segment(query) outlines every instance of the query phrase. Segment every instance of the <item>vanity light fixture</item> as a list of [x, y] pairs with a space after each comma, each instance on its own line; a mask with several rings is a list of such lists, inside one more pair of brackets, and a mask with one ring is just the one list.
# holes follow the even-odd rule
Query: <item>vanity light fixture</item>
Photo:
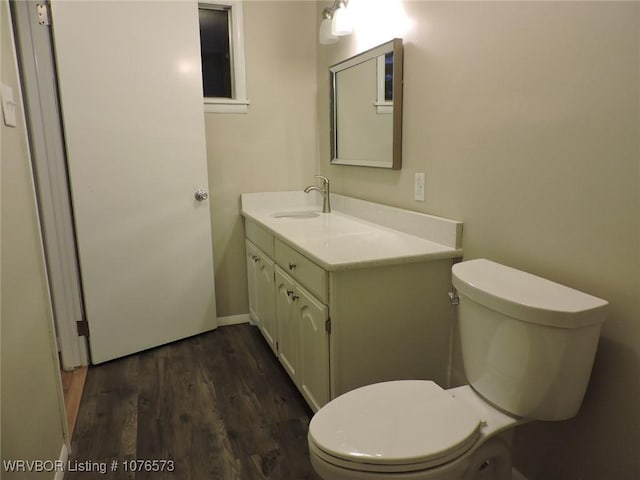
[[322, 13], [323, 19], [320, 25], [319, 36], [319, 43], [325, 45], [334, 43], [338, 41], [338, 37], [332, 34], [332, 13], [329, 8], [325, 8]]
[[337, 7], [334, 12], [333, 16], [332, 25], [332, 34], [339, 37], [340, 36], [350, 35], [353, 31], [351, 15], [350, 11], [347, 8], [346, 1], [342, 0], [337, 2]]
[[320, 44], [328, 44], [335, 43], [340, 36], [350, 35], [353, 30], [351, 13], [347, 8], [348, 0], [335, 0], [333, 4], [323, 10], [323, 19], [320, 26], [319, 37]]

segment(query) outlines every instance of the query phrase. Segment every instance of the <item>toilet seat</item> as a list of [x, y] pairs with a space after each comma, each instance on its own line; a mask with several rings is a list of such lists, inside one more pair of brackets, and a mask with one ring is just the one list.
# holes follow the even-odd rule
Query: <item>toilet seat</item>
[[467, 452], [478, 440], [482, 423], [476, 411], [444, 390], [432, 381], [407, 380], [386, 382], [365, 386], [349, 392], [328, 403], [313, 418], [309, 427], [309, 443], [311, 451], [319, 458], [338, 467], [354, 470], [378, 472], [405, 472], [429, 469], [451, 461]]

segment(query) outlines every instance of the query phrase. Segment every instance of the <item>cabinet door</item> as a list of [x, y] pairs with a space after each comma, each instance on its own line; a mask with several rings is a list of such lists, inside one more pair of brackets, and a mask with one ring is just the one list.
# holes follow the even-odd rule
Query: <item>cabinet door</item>
[[257, 312], [256, 280], [258, 252], [256, 247], [248, 240], [246, 242], [246, 252], [247, 274], [248, 289], [249, 313], [252, 320], [259, 328], [260, 326], [260, 319]]
[[296, 293], [297, 314], [300, 331], [299, 380], [299, 387], [312, 409], [316, 411], [329, 401], [330, 396], [329, 385], [329, 347], [327, 327], [328, 313], [328, 307], [321, 303], [303, 288], [297, 288]]
[[261, 251], [257, 250], [257, 259], [254, 263], [256, 268], [255, 275], [255, 284], [256, 312], [259, 319], [259, 325], [263, 335], [274, 352], [277, 352], [276, 340], [277, 338], [277, 330], [275, 308], [275, 291], [274, 268], [274, 263], [265, 255]]
[[298, 363], [299, 333], [299, 323], [296, 319], [296, 307], [295, 302], [296, 294], [293, 280], [278, 267], [276, 265], [276, 310], [279, 336], [278, 343], [278, 355], [281, 363], [296, 385], [298, 384], [298, 372], [297, 367]]

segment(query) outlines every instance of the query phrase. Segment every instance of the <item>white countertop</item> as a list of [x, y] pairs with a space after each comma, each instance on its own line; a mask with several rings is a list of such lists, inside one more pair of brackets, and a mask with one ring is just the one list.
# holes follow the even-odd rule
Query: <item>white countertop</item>
[[[313, 192], [309, 195], [301, 192], [274, 192], [242, 194], [242, 215], [254, 221], [328, 271], [405, 263], [463, 256], [460, 246], [462, 223], [441, 218], [332, 194], [332, 213], [321, 214], [321, 196]], [[319, 214], [310, 218], [275, 217], [274, 214], [285, 212], [312, 212]]]

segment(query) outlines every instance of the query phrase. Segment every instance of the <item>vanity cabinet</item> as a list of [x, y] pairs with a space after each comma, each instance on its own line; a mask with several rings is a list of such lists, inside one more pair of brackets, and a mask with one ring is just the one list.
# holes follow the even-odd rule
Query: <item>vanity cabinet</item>
[[[327, 272], [275, 238], [255, 224], [248, 227], [246, 245], [249, 302], [250, 316], [311, 408], [315, 411], [330, 400], [329, 359], [327, 289]], [[258, 243], [276, 257], [279, 266], [252, 242]], [[293, 279], [294, 274], [300, 281]]]
[[330, 400], [357, 387], [383, 381], [403, 379], [420, 379], [433, 380], [444, 388], [448, 387], [448, 370], [451, 342], [452, 310], [448, 296], [452, 258], [442, 258], [383, 265], [370, 264], [359, 267], [327, 270], [250, 218], [245, 218], [251, 318], [259, 328], [311, 408], [316, 411]]
[[276, 311], [278, 327], [278, 355], [283, 366], [301, 392], [308, 404], [316, 411], [329, 401], [329, 333], [328, 308], [278, 266], [275, 266], [276, 299]]

